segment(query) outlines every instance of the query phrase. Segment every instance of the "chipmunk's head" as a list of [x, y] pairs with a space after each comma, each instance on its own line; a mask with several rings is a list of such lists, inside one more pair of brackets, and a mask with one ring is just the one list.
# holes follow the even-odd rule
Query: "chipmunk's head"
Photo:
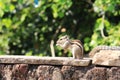
[[69, 40], [69, 36], [67, 35], [61, 37], [57, 40], [56, 45], [56, 46], [60, 46], [64, 44], [65, 42]]

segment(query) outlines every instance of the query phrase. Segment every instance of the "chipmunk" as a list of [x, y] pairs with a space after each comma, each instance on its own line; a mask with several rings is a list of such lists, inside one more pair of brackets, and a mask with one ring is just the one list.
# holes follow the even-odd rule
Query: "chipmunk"
[[82, 44], [80, 40], [70, 40], [68, 36], [66, 35], [61, 37], [57, 40], [56, 45], [57, 46], [59, 46], [65, 50], [70, 50], [72, 53], [74, 59], [82, 59], [83, 58], [83, 54], [84, 52]]

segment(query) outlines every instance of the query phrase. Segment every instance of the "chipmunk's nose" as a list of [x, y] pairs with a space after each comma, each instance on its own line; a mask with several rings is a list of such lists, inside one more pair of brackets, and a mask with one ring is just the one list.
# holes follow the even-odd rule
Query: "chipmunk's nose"
[[56, 46], [58, 46], [58, 43], [56, 41]]
[[58, 40], [56, 43], [56, 46], [60, 45], [59, 44]]
[[58, 44], [55, 45], [58, 46]]

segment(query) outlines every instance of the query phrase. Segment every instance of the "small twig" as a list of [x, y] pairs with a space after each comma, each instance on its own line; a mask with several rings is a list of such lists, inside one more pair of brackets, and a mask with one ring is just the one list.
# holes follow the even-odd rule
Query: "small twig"
[[50, 43], [51, 53], [52, 57], [55, 57], [55, 53], [54, 44], [54, 39], [57, 35], [62, 27], [61, 24], [57, 29], [54, 35], [53, 36], [53, 37]]
[[50, 44], [51, 52], [52, 57], [55, 57], [55, 53], [54, 46], [54, 40], [51, 40]]
[[101, 34], [103, 38], [107, 37], [104, 35], [104, 24], [105, 14], [103, 14], [102, 17], [102, 27], [100, 31], [101, 31]]

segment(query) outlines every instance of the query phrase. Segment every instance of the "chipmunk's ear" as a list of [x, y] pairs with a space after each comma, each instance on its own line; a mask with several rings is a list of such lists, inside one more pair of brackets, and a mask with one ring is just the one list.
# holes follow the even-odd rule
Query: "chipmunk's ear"
[[65, 35], [65, 38], [69, 39], [69, 36], [67, 35]]

